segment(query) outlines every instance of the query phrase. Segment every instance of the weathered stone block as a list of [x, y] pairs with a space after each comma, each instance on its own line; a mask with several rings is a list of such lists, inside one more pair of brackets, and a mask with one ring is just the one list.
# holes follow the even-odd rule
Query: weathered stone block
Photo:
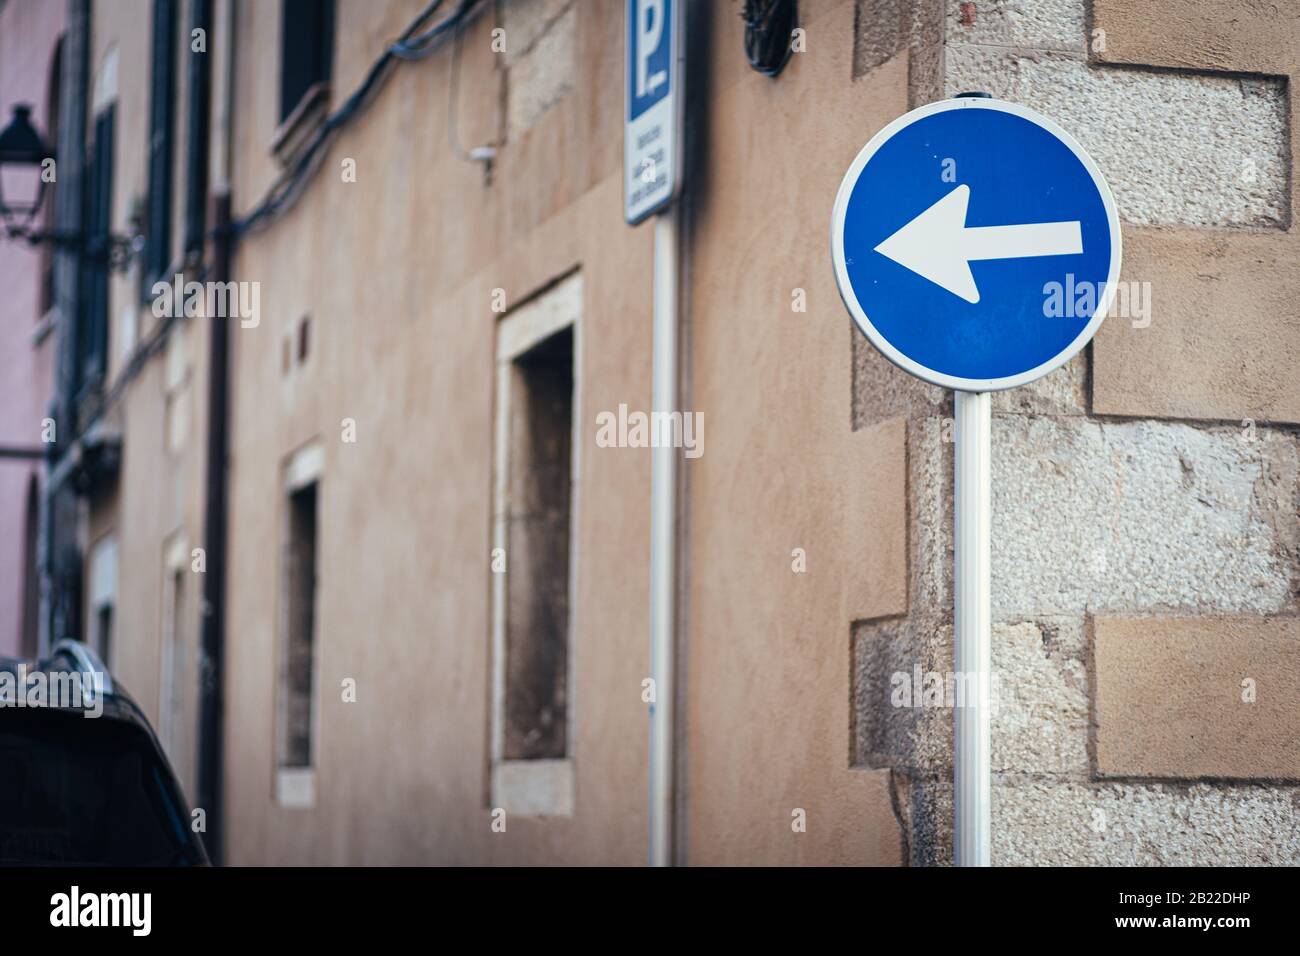
[[1208, 611], [1281, 612], [1291, 597], [1297, 452], [1293, 437], [1261, 429], [1251, 435], [1235, 428], [1202, 429], [1166, 422], [1105, 423], [1077, 418], [1036, 419], [1006, 415], [993, 420], [992, 604], [995, 617], [1004, 620], [1094, 610], [1140, 611], [1178, 608]]

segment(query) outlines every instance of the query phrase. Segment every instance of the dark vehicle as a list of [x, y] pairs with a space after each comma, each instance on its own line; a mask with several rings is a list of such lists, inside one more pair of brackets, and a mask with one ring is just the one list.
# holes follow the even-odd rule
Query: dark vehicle
[[0, 866], [177, 866], [209, 864], [205, 850], [190, 825], [190, 811], [172, 770], [142, 712], [84, 644], [61, 640], [46, 659], [37, 662], [0, 658]]

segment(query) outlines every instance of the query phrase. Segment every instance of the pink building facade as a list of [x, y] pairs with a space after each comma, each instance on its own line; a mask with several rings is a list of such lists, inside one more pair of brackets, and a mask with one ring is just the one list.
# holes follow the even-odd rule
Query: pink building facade
[[[39, 630], [40, 608], [39, 561], [44, 474], [44, 461], [10, 453], [43, 447], [43, 421], [49, 414], [57, 338], [51, 313], [52, 257], [45, 248], [14, 239], [0, 239], [0, 378], [0, 469], [0, 654], [34, 654]], [[55, 142], [59, 92], [59, 45], [65, 18], [65, 3], [48, 0], [0, 0], [0, 125], [9, 123], [15, 104], [31, 105], [33, 123], [47, 142]], [[33, 226], [38, 228], [52, 223], [53, 189], [47, 186], [43, 207]]]

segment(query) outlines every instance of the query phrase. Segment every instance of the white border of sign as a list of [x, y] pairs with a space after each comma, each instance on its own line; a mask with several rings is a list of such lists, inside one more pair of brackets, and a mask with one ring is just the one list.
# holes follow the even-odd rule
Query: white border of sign
[[674, 141], [669, 147], [670, 163], [668, 191], [650, 204], [639, 208], [631, 215], [627, 197], [629, 144], [630, 136], [628, 79], [630, 50], [627, 41], [628, 24], [625, 18], [630, 15], [635, 0], [624, 0], [625, 17], [623, 31], [624, 63], [621, 81], [624, 94], [623, 116], [624, 124], [623, 183], [625, 223], [633, 227], [669, 206], [679, 197], [683, 185], [685, 79], [683, 47], [686, 11], [686, 0], [673, 0], [670, 25], [670, 72], [667, 110], [670, 114], [670, 133]]
[[[860, 329], [877, 349], [894, 364], [910, 374], [939, 386], [970, 392], [998, 391], [1024, 385], [1045, 375], [1062, 365], [1081, 350], [1095, 334], [1108, 312], [1115, 293], [1122, 259], [1121, 233], [1113, 196], [1100, 169], [1080, 144], [1053, 121], [1025, 107], [997, 99], [968, 97], [944, 100], [921, 106], [897, 118], [880, 130], [860, 151], [844, 176], [836, 197], [831, 224], [831, 250], [836, 280], [842, 300]], [[1106, 284], [1090, 322], [1067, 347], [1051, 359], [1032, 369], [1015, 375], [991, 379], [972, 379], [948, 375], [923, 366], [901, 353], [873, 326], [855, 295], [847, 273], [843, 243], [844, 222], [849, 199], [863, 169], [878, 149], [898, 132], [923, 117], [953, 109], [991, 109], [1019, 116], [1044, 128], [1071, 150], [1088, 172], [1100, 195], [1108, 218], [1111, 243], [1111, 262]]]

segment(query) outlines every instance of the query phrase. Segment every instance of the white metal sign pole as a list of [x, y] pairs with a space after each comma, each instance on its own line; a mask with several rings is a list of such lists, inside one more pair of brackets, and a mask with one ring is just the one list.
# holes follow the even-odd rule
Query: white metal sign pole
[[[628, 45], [626, 63], [624, 154], [624, 217], [632, 225], [658, 212], [654, 222], [652, 419], [657, 422], [670, 422], [678, 403], [678, 329], [680, 217], [673, 205], [681, 183], [683, 163], [683, 6], [680, 0], [627, 0]], [[654, 696], [650, 703], [648, 790], [648, 862], [656, 867], [672, 865], [674, 841], [674, 695], [676, 596], [677, 448], [657, 433], [651, 451], [650, 546], [650, 664]]]
[[990, 866], [991, 735], [990, 730], [991, 688], [990, 525], [991, 392], [954, 392], [955, 418], [954, 562], [955, 682], [961, 693], [954, 708], [955, 736], [954, 810], [954, 863], [958, 866]]
[[[667, 867], [672, 861], [674, 659], [677, 456], [679, 450], [659, 440], [651, 449], [650, 608], [651, 666], [656, 698], [651, 706], [650, 749], [650, 865]], [[678, 215], [673, 205], [657, 216], [654, 226], [654, 274], [652, 408], [659, 421], [668, 421], [677, 401], [678, 263]]]

